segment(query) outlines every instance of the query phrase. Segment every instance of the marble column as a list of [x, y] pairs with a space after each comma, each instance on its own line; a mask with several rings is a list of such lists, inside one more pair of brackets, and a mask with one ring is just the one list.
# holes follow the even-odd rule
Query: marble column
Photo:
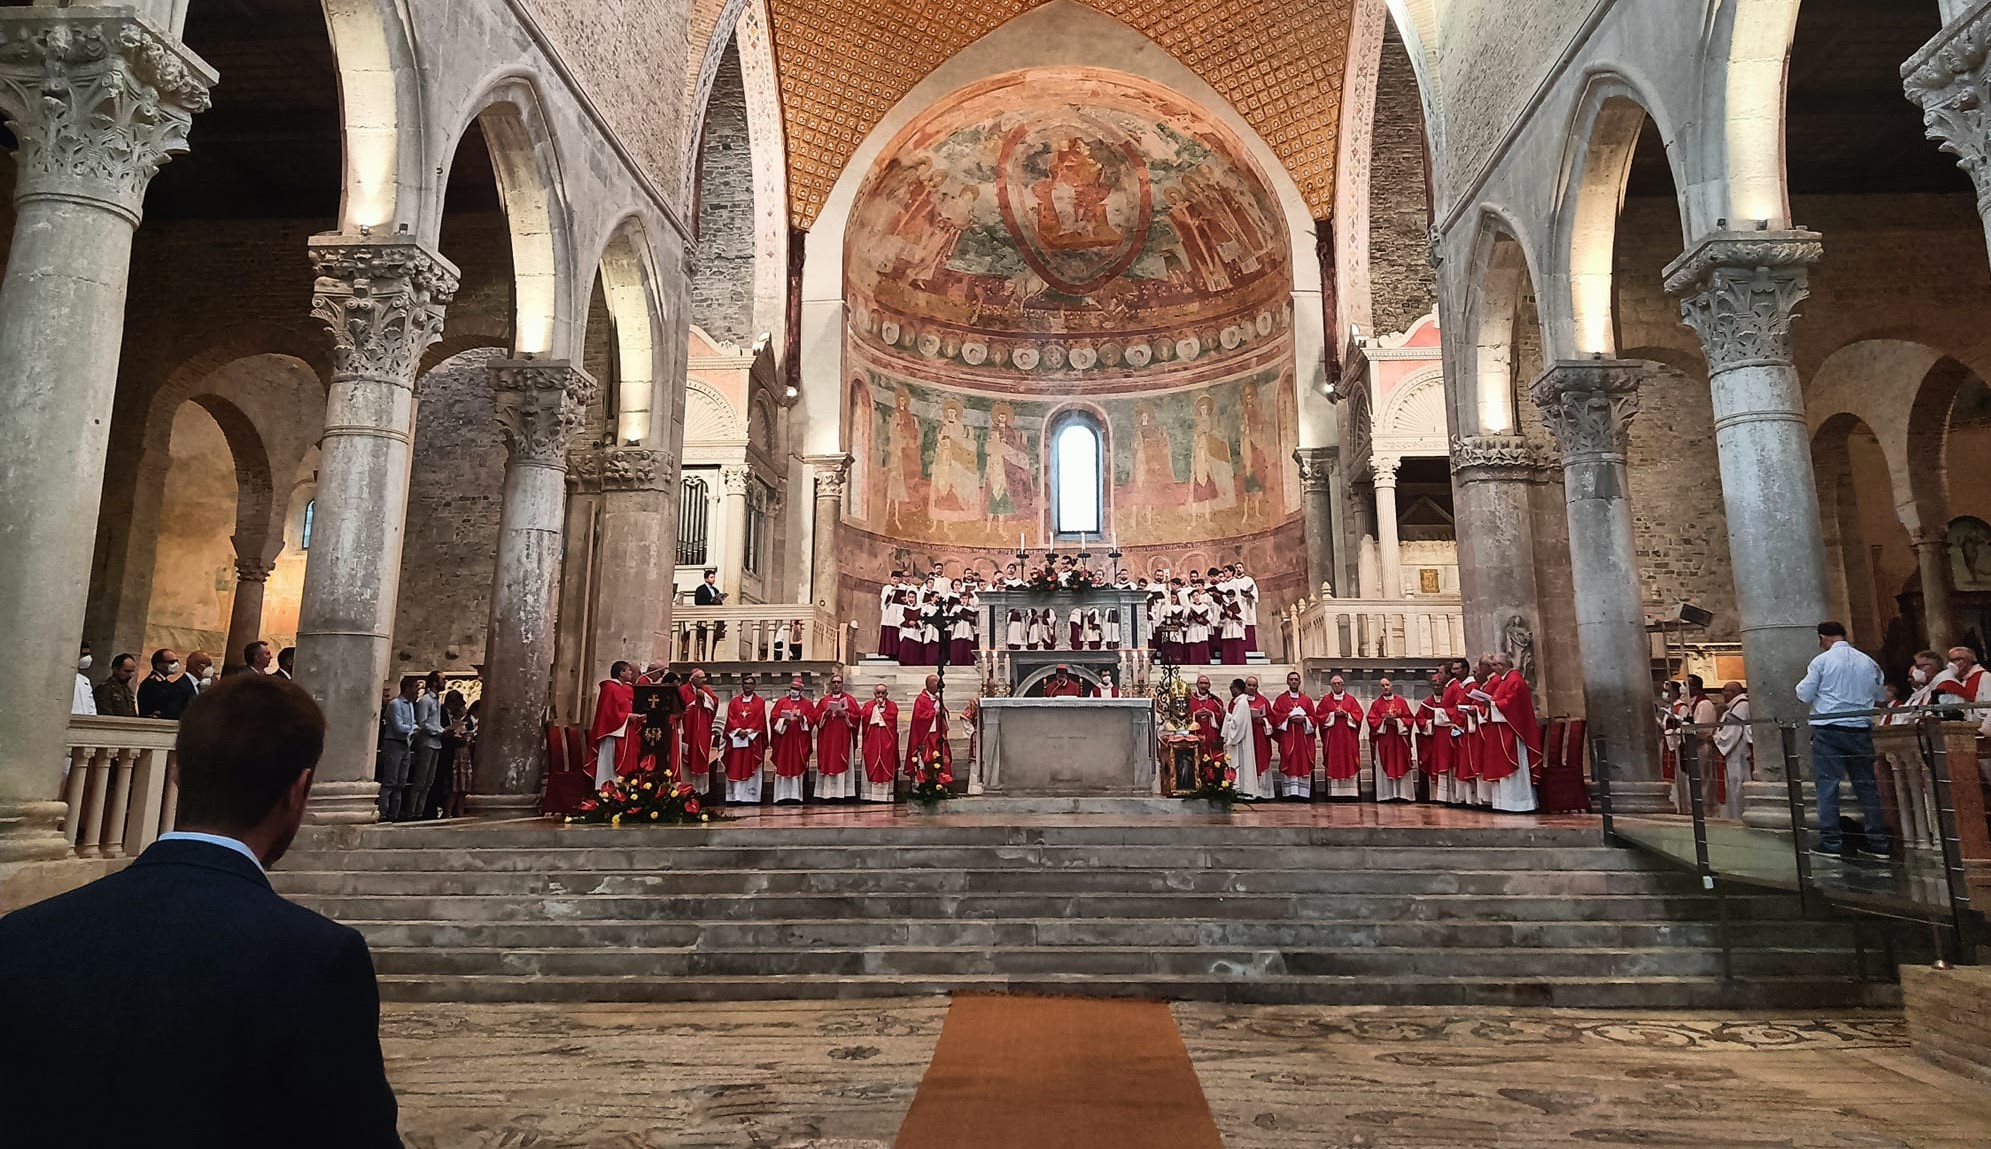
[[1338, 448], [1332, 447], [1298, 448], [1293, 456], [1298, 466], [1301, 482], [1307, 567], [1307, 597], [1319, 595], [1323, 586], [1338, 587], [1341, 583], [1335, 565], [1336, 556], [1335, 533], [1341, 526], [1334, 512], [1334, 473], [1338, 463]]
[[498, 423], [508, 452], [484, 668], [484, 703], [467, 810], [483, 816], [525, 816], [537, 810], [558, 611], [554, 593], [561, 561], [566, 503], [565, 475], [570, 441], [582, 428], [597, 382], [576, 364], [556, 360], [502, 360], [490, 364]]
[[441, 337], [444, 309], [459, 281], [454, 265], [407, 235], [379, 238], [364, 234], [311, 236], [308, 253], [317, 272], [312, 310], [331, 332], [333, 356], [315, 499], [313, 539], [304, 577], [297, 644], [296, 680], [321, 704], [327, 719], [326, 741], [308, 816], [322, 823], [364, 823], [377, 819], [375, 767], [381, 691], [387, 675], [397, 599], [415, 419], [415, 377], [422, 353]]
[[[1715, 232], [1674, 261], [1665, 271], [1666, 290], [1680, 299], [1684, 320], [1700, 337], [1710, 369], [1715, 428], [1742, 642], [1759, 747], [1777, 745], [1771, 721], [1804, 722], [1808, 710], [1793, 691], [1817, 650], [1816, 624], [1826, 617], [1826, 589], [1823, 535], [1800, 382], [1790, 351], [1790, 324], [1807, 290], [1807, 270], [1822, 254], [1816, 232]], [[1783, 766], [1777, 755], [1758, 755], [1758, 776], [1781, 782]]]
[[1543, 481], [1544, 453], [1537, 444], [1519, 435], [1477, 435], [1455, 437], [1450, 449], [1458, 521], [1473, 523], [1473, 530], [1461, 532], [1458, 539], [1461, 592], [1467, 647], [1474, 653], [1500, 649], [1502, 638], [1519, 625], [1531, 636], [1541, 634], [1531, 491]]
[[[811, 567], [811, 597], [817, 608], [841, 620], [837, 540], [843, 509], [846, 486], [854, 459], [846, 453], [826, 456], [811, 456], [805, 459], [815, 473]], [[822, 657], [832, 657], [835, 651], [823, 652]]]
[[1923, 596], [1924, 631], [1926, 643], [1931, 650], [1944, 651], [1956, 641], [1957, 632], [1951, 582], [1951, 567], [1946, 530], [1936, 529], [1919, 533], [1914, 541]]
[[669, 451], [639, 447], [615, 447], [599, 452], [600, 516], [596, 535], [597, 577], [591, 605], [589, 655], [594, 665], [582, 667], [582, 714], [591, 714], [593, 690], [616, 659], [642, 663], [670, 658], [669, 645], [661, 639], [673, 591], [676, 543], [671, 512], [678, 488], [678, 466]]
[[237, 559], [235, 566], [237, 580], [231, 607], [230, 619], [222, 659], [224, 667], [231, 669], [243, 665], [242, 656], [245, 646], [261, 637], [263, 607], [266, 583], [274, 567], [274, 562], [252, 553], [251, 557]]
[[722, 512], [725, 529], [725, 552], [721, 575], [721, 586], [729, 595], [728, 602], [733, 605], [741, 605], [740, 587], [744, 579], [747, 544], [747, 489], [750, 473], [746, 466], [721, 467], [720, 475], [723, 488]]
[[1978, 209], [1987, 233], [1991, 237], [1991, 0], [1942, 0], [1943, 29], [1901, 67], [1906, 95], [1923, 110], [1926, 133], [1946, 151], [1958, 157], [1959, 166], [1972, 178], [1978, 193]]
[[[1649, 783], [1660, 776], [1650, 649], [1640, 592], [1632, 510], [1628, 496], [1626, 454], [1630, 421], [1637, 411], [1639, 382], [1651, 365], [1639, 362], [1595, 359], [1552, 363], [1531, 386], [1531, 394], [1560, 450], [1563, 466], [1579, 647], [1582, 655], [1585, 710], [1589, 736], [1604, 743], [1618, 809], [1649, 808], [1656, 798]], [[1640, 790], [1618, 785], [1648, 782]]]
[[0, 630], [16, 653], [8, 704], [0, 707], [0, 863], [63, 857], [68, 845], [56, 828], [65, 808], [58, 798], [74, 678], [73, 662], [83, 624], [122, 339], [132, 239], [149, 181], [170, 155], [186, 151], [190, 119], [206, 107], [214, 73], [181, 43], [126, 8], [36, 7], [0, 11], [0, 106], [16, 139], [16, 221], [0, 290], [0, 591]]
[[1403, 598], [1397, 499], [1396, 495], [1397, 475], [1401, 460], [1391, 456], [1377, 456], [1371, 459], [1372, 481], [1375, 493], [1382, 596], [1387, 599]]

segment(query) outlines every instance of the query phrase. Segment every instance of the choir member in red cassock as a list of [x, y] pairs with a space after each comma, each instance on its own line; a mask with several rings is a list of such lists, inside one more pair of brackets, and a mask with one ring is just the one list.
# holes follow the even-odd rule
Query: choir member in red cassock
[[1049, 679], [1045, 680], [1044, 697], [1084, 697], [1085, 687], [1081, 681], [1070, 675], [1069, 667], [1064, 664], [1059, 664]]
[[774, 803], [802, 803], [804, 780], [811, 754], [815, 704], [805, 695], [805, 681], [799, 675], [792, 678], [788, 693], [774, 703], [768, 719], [775, 767]]
[[1270, 718], [1279, 751], [1279, 797], [1309, 800], [1316, 759], [1316, 732], [1313, 700], [1301, 689], [1302, 681], [1299, 673], [1291, 672], [1286, 679], [1287, 690], [1271, 700]]
[[906, 750], [906, 768], [909, 775], [915, 764], [928, 760], [934, 752], [938, 751], [943, 766], [951, 771], [951, 750], [947, 743], [948, 730], [947, 715], [938, 694], [940, 682], [937, 675], [927, 675], [923, 691], [915, 699], [909, 729]]
[[855, 697], [846, 691], [841, 673], [832, 672], [828, 691], [816, 701], [814, 719], [818, 734], [816, 796], [820, 799], [855, 799], [855, 773], [851, 768], [852, 753], [858, 742], [859, 705]]
[[1537, 807], [1531, 775], [1533, 767], [1542, 760], [1542, 735], [1534, 710], [1530, 688], [1507, 654], [1488, 655], [1490, 678], [1486, 692], [1489, 696], [1481, 777], [1492, 789], [1488, 800], [1494, 809], [1506, 812], [1533, 812]]
[[590, 728], [588, 745], [595, 756], [595, 783], [598, 788], [618, 776], [633, 774], [637, 768], [642, 716], [633, 712], [636, 669], [631, 663], [618, 660], [612, 665], [610, 677], [601, 681], [594, 720]]
[[1343, 676], [1335, 675], [1330, 680], [1330, 691], [1315, 702], [1315, 721], [1320, 730], [1328, 798], [1359, 798], [1360, 760], [1360, 737], [1366, 716], [1360, 700], [1346, 691]]
[[718, 696], [707, 686], [705, 671], [695, 668], [679, 689], [683, 707], [680, 723], [681, 761], [682, 780], [689, 783], [702, 793], [708, 789], [708, 778], [711, 772], [713, 733], [718, 714]]
[[1392, 680], [1384, 676], [1379, 683], [1379, 696], [1369, 707], [1367, 719], [1375, 768], [1378, 801], [1417, 801], [1417, 778], [1412, 761], [1412, 735], [1415, 719], [1408, 702], [1394, 692]]
[[741, 691], [729, 701], [725, 714], [722, 736], [724, 744], [723, 761], [727, 778], [727, 798], [728, 803], [758, 804], [761, 799], [763, 765], [768, 746], [768, 701], [756, 694], [757, 675], [743, 675]]
[[860, 715], [864, 774], [860, 796], [863, 801], [891, 803], [895, 800], [896, 780], [900, 764], [899, 749], [899, 706], [888, 697], [888, 688], [883, 684], [877, 684], [871, 700], [865, 703]]
[[1425, 776], [1429, 798], [1435, 802], [1450, 801], [1451, 775], [1454, 747], [1442, 700], [1449, 681], [1448, 672], [1434, 671], [1429, 678], [1430, 695], [1419, 702], [1416, 712], [1417, 746], [1420, 767]]
[[1223, 701], [1212, 694], [1210, 688], [1210, 681], [1207, 675], [1197, 677], [1195, 689], [1189, 700], [1190, 720], [1194, 723], [1202, 738], [1206, 756], [1213, 756], [1223, 751], [1222, 728], [1227, 709]]

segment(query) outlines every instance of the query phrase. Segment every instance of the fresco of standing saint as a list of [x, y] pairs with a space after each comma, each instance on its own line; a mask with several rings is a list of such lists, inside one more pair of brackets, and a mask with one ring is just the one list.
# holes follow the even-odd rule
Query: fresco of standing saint
[[1230, 509], [1237, 503], [1236, 472], [1230, 437], [1219, 428], [1215, 420], [1213, 400], [1206, 394], [1195, 400], [1195, 418], [1191, 441], [1191, 508], [1197, 515], [1205, 517]]
[[991, 423], [985, 445], [986, 469], [987, 514], [992, 518], [1034, 517], [1035, 503], [1032, 480], [1033, 458], [1021, 429], [1016, 426], [1013, 409], [1009, 403], [996, 403], [991, 412]]
[[943, 406], [942, 419], [935, 436], [930, 477], [930, 516], [935, 521], [974, 521], [983, 518], [980, 465], [974, 439], [965, 422], [962, 403], [950, 399]]
[[1247, 518], [1253, 521], [1262, 520], [1273, 469], [1268, 448], [1276, 446], [1275, 429], [1266, 425], [1259, 402], [1260, 384], [1251, 383], [1243, 386], [1239, 391], [1240, 407], [1239, 445], [1242, 457], [1241, 477]]
[[889, 528], [902, 529], [910, 524], [923, 501], [924, 485], [922, 481], [921, 430], [918, 418], [913, 412], [910, 395], [904, 390], [894, 389], [894, 409], [882, 428], [880, 452], [884, 460], [886, 521]]

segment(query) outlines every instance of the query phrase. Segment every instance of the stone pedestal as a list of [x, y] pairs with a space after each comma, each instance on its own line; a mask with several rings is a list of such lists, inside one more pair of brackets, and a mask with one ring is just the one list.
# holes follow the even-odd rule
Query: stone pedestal
[[1301, 480], [1307, 565], [1307, 586], [1311, 594], [1323, 585], [1344, 586], [1336, 565], [1335, 534], [1341, 527], [1334, 512], [1333, 477], [1338, 457], [1338, 447], [1318, 447], [1297, 449], [1294, 454]]
[[1156, 759], [1152, 701], [1145, 698], [1038, 698], [994, 697], [982, 699], [980, 736], [985, 790], [988, 795], [1017, 798], [1088, 797], [1145, 797], [1154, 794]]
[[396, 606], [413, 437], [415, 375], [422, 353], [440, 337], [445, 306], [458, 284], [455, 266], [412, 238], [324, 235], [311, 237], [310, 256], [317, 271], [313, 312], [332, 335], [333, 363], [321, 449], [311, 554], [306, 568], [300, 613], [296, 679], [323, 707], [329, 728], [312, 795], [310, 818], [327, 822], [375, 821], [375, 765], [381, 693], [388, 667]]
[[[1807, 291], [1807, 271], [1823, 250], [1816, 232], [1716, 232], [1674, 261], [1665, 271], [1666, 291], [1679, 298], [1686, 323], [1700, 336], [1710, 369], [1714, 418], [1740, 630], [1759, 745], [1775, 745], [1774, 721], [1804, 721], [1809, 711], [1793, 692], [1818, 650], [1816, 628], [1827, 608], [1823, 535], [1801, 387], [1790, 353], [1790, 323]], [[1772, 761], [1768, 778], [1782, 778], [1782, 761]]]
[[0, 629], [17, 653], [8, 705], [0, 708], [0, 863], [62, 857], [69, 847], [55, 829], [65, 807], [56, 800], [74, 680], [73, 662], [82, 630], [122, 338], [132, 238], [151, 177], [172, 154], [184, 152], [191, 118], [206, 107], [214, 73], [182, 44], [127, 9], [37, 6], [0, 11], [0, 103], [16, 139], [16, 222], [0, 291], [0, 386], [7, 396], [0, 424]]
[[475, 752], [473, 797], [535, 796], [543, 757], [557, 613], [554, 591], [561, 559], [566, 496], [565, 472], [569, 441], [581, 427], [596, 390], [595, 380], [574, 364], [558, 361], [506, 360], [491, 364], [497, 418], [508, 452], [485, 664], [483, 717]]
[[1598, 360], [1553, 363], [1530, 389], [1562, 453], [1578, 636], [1584, 668], [1585, 709], [1590, 737], [1602, 740], [1614, 780], [1649, 780], [1658, 776], [1659, 757], [1648, 642], [1639, 587], [1634, 528], [1627, 490], [1625, 455], [1630, 421], [1637, 409], [1637, 388], [1649, 365], [1635, 361]]

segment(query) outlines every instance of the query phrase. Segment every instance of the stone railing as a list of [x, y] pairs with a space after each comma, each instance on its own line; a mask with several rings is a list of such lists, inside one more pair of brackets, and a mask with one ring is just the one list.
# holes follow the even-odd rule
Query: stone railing
[[766, 604], [716, 607], [678, 606], [672, 612], [672, 657], [676, 663], [796, 661], [793, 647], [800, 643], [800, 661], [846, 662], [849, 633], [832, 615], [807, 604]]
[[1304, 599], [1283, 611], [1279, 620], [1289, 660], [1372, 658], [1433, 658], [1462, 656], [1465, 652], [1462, 606], [1458, 596], [1431, 596], [1411, 599], [1376, 599], [1332, 598]]
[[153, 720], [76, 715], [69, 724], [69, 762], [62, 797], [68, 808], [64, 829], [78, 858], [112, 858], [135, 855], [175, 824], [177, 794], [171, 771], [177, 723]]

